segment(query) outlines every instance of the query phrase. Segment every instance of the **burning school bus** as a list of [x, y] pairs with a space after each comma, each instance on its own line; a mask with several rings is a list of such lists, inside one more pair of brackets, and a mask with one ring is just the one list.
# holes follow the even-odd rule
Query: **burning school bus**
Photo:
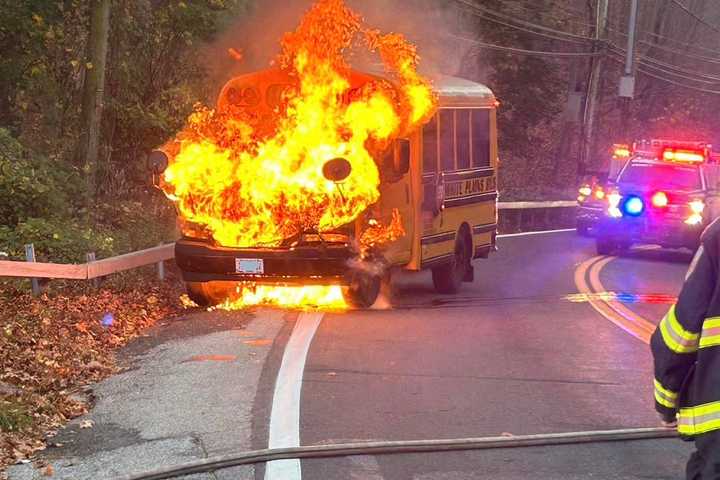
[[[221, 91], [215, 110], [198, 109], [190, 118], [186, 128], [151, 157], [165, 194], [177, 204], [183, 237], [176, 244], [176, 260], [192, 300], [202, 305], [230, 302], [233, 307], [265, 303], [291, 306], [370, 307], [378, 296], [381, 280], [388, 268], [432, 269], [434, 285], [440, 292], [456, 292], [462, 281], [472, 280], [471, 258], [486, 257], [495, 245], [496, 219], [496, 151], [495, 98], [487, 87], [463, 80], [446, 77], [437, 79], [434, 86], [415, 72], [418, 60], [414, 48], [400, 36], [362, 28], [360, 19], [339, 0], [321, 0], [308, 12], [297, 31], [285, 36], [278, 67], [233, 78]], [[347, 67], [342, 56], [358, 32], [363, 33], [370, 50], [378, 51], [385, 67], [385, 76], [358, 72]]]

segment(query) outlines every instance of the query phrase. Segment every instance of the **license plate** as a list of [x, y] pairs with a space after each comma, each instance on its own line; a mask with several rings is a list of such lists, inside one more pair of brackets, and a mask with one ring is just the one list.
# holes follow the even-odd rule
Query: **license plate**
[[236, 273], [253, 274], [264, 274], [264, 263], [262, 259], [235, 258]]

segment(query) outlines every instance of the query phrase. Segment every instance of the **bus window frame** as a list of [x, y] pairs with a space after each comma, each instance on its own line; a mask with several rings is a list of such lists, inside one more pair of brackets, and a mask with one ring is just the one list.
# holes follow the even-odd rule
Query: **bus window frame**
[[[454, 116], [455, 120], [455, 164], [457, 170], [468, 170], [472, 168], [472, 127], [472, 108], [456, 108]], [[467, 137], [466, 141], [468, 160], [467, 166], [461, 166], [460, 162], [458, 144], [459, 146], [458, 129], [459, 112], [467, 112], [467, 122], [466, 129]]]
[[[486, 108], [480, 107], [471, 109], [470, 125], [471, 129], [470, 133], [471, 145], [471, 157], [470, 168], [474, 169], [493, 168], [492, 149], [492, 108]], [[487, 115], [487, 120], [486, 124], [487, 128], [486, 132], [487, 160], [486, 164], [482, 165], [478, 164], [475, 159], [475, 149], [476, 145], [475, 138], [475, 129], [474, 114], [477, 112], [485, 112]]]
[[[422, 164], [421, 174], [424, 176], [427, 175], [436, 175], [440, 172], [439, 149], [439, 114], [437, 111], [432, 117], [432, 118], [422, 125], [421, 129], [422, 140], [421, 144], [422, 148], [421, 152]], [[435, 140], [434, 144], [435, 150], [435, 165], [433, 169], [429, 170], [426, 167], [426, 128], [431, 122], [435, 122]]]
[[[455, 113], [456, 109], [452, 108], [441, 108], [438, 112], [438, 171], [442, 173], [457, 171], [457, 164], [456, 135], [456, 126]], [[451, 121], [451, 129], [449, 133], [449, 137], [451, 142], [451, 152], [443, 152], [443, 122], [442, 120], [444, 112], [446, 117], [450, 117]], [[449, 153], [448, 157], [453, 158], [450, 166], [446, 167], [443, 153]]]

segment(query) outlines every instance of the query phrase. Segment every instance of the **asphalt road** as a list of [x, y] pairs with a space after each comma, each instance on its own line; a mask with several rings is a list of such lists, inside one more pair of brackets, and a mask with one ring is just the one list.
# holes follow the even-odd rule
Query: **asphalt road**
[[[61, 447], [50, 449], [44, 456], [55, 465], [55, 478], [91, 479], [105, 478], [245, 449], [372, 440], [402, 440], [549, 433], [658, 426], [652, 406], [652, 369], [648, 346], [643, 339], [662, 316], [678, 290], [690, 259], [688, 254], [639, 249], [620, 259], [594, 259], [593, 241], [567, 232], [500, 239], [500, 252], [477, 262], [475, 280], [454, 297], [434, 294], [428, 273], [396, 277], [390, 309], [339, 314], [287, 314], [262, 310], [252, 313], [198, 312], [155, 331], [125, 354], [130, 370], [96, 386], [97, 406], [86, 418], [76, 420], [58, 436]], [[309, 460], [219, 472], [193, 478], [320, 479], [668, 479], [681, 478], [690, 446], [676, 439], [590, 445], [545, 447], [474, 452]], [[29, 465], [12, 468], [10, 479], [44, 478]], [[93, 420], [94, 428], [80, 429], [81, 421]]]

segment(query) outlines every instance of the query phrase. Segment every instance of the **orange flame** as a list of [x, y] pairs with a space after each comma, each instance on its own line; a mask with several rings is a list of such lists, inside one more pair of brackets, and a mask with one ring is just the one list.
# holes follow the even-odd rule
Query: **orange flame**
[[[379, 199], [379, 172], [375, 161], [394, 139], [410, 131], [434, 112], [437, 102], [429, 83], [417, 73], [418, 59], [416, 49], [399, 34], [383, 35], [364, 26], [360, 17], [345, 6], [343, 0], [319, 0], [305, 15], [297, 30], [284, 36], [277, 69], [233, 79], [221, 91], [216, 110], [198, 107], [176, 139], [163, 147], [171, 161], [161, 185], [168, 197], [177, 203], [184, 231], [189, 236], [205, 235], [221, 245], [231, 247], [274, 247], [305, 232], [329, 232], [350, 224]], [[390, 81], [352, 71], [344, 59], [359, 34], [369, 50], [378, 52]], [[376, 246], [404, 235], [398, 215], [384, 232], [378, 224], [363, 236]], [[352, 168], [349, 176], [337, 184], [323, 176], [323, 167], [330, 159], [345, 158]], [[283, 88], [270, 99], [270, 87], [264, 92], [252, 86], [260, 81]]]
[[243, 284], [237, 287], [237, 293], [213, 309], [226, 310], [236, 310], [254, 306], [272, 306], [286, 308], [314, 309], [318, 308], [326, 310], [346, 310], [348, 306], [342, 293], [342, 287], [338, 285], [311, 285], [299, 286]]

